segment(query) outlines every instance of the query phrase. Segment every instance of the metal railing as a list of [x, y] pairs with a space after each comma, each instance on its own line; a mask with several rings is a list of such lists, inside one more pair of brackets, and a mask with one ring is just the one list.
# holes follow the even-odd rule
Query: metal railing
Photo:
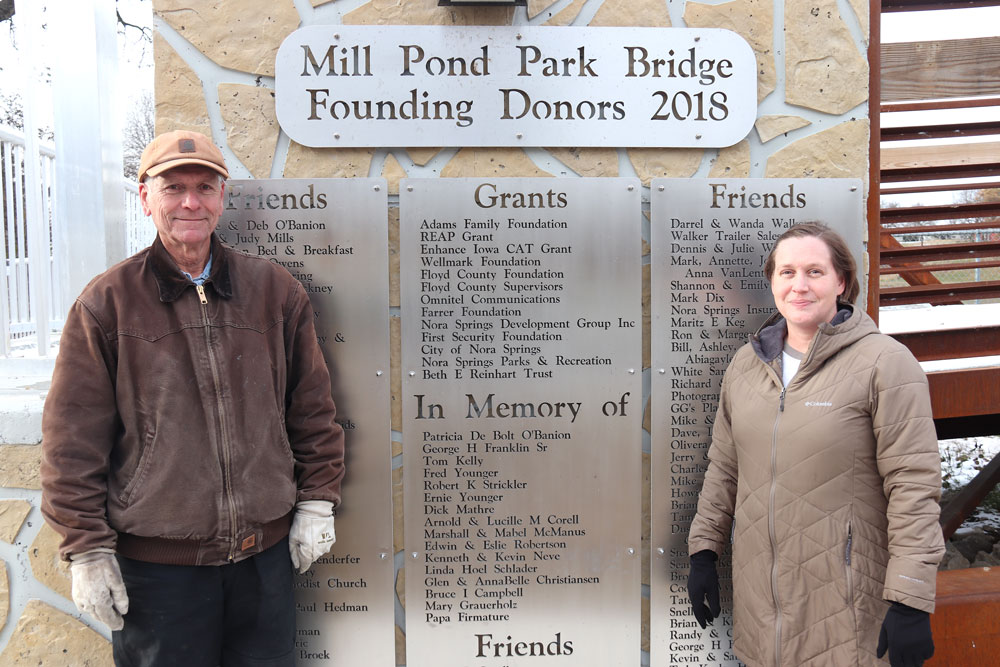
[[[55, 194], [56, 152], [52, 144], [40, 144], [38, 192], [41, 200], [41, 218], [33, 221], [27, 211], [28, 178], [26, 172], [25, 140], [22, 133], [10, 128], [0, 127], [0, 220], [3, 230], [4, 262], [0, 298], [0, 357], [32, 352], [44, 357], [50, 353], [49, 349], [40, 350], [38, 341], [51, 337], [38, 335], [37, 310], [32, 289], [32, 281], [40, 267], [47, 272], [48, 295], [46, 309], [49, 334], [60, 332], [64, 320], [62, 282], [55, 261], [54, 243], [60, 238]], [[124, 194], [127, 247], [129, 255], [148, 245], [156, 231], [142, 215], [136, 184], [126, 184]], [[40, 252], [33, 244], [42, 246]]]
[[[0, 214], [4, 235], [4, 280], [0, 294], [0, 320], [2, 324], [2, 336], [0, 340], [0, 353], [8, 355], [15, 349], [34, 345], [37, 332], [36, 322], [37, 310], [32, 297], [31, 282], [39, 265], [49, 273], [48, 320], [51, 329], [58, 331], [65, 315], [59, 311], [59, 282], [53, 274], [52, 229], [55, 218], [54, 180], [55, 174], [55, 148], [49, 144], [40, 144], [38, 190], [41, 203], [41, 220], [31, 221], [27, 211], [28, 179], [25, 170], [26, 165], [25, 144], [23, 135], [9, 128], [0, 128]], [[43, 247], [40, 251], [31, 245], [41, 238]]]
[[146, 219], [142, 211], [138, 191], [138, 185], [131, 182], [125, 182], [125, 203], [124, 207], [126, 231], [126, 254], [130, 256], [150, 245], [156, 236], [156, 231], [152, 222]]

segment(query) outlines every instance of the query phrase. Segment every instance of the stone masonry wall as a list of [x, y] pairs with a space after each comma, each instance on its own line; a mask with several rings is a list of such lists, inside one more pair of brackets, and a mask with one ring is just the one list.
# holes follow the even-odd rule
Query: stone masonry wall
[[[233, 178], [385, 177], [390, 185], [390, 297], [393, 398], [392, 408], [395, 551], [402, 550], [402, 464], [399, 354], [398, 185], [400, 178], [509, 176], [596, 177], [638, 176], [646, 188], [654, 177], [856, 177], [867, 181], [869, 128], [867, 56], [869, 7], [865, 0], [734, 0], [726, 3], [686, 0], [528, 0], [526, 8], [438, 7], [437, 0], [155, 0], [156, 132], [190, 128], [211, 135], [224, 150]], [[274, 107], [274, 57], [283, 39], [299, 27], [318, 24], [717, 27], [736, 31], [753, 47], [758, 63], [756, 128], [741, 142], [727, 149], [672, 149], [625, 147], [529, 149], [507, 148], [308, 148], [292, 142], [279, 130]], [[111, 665], [107, 628], [74, 612], [67, 568], [57, 560], [55, 534], [43, 522], [38, 511], [39, 410], [37, 401], [0, 424], [0, 553], [0, 665]], [[643, 664], [648, 663], [648, 481], [644, 501], [644, 602]], [[644, 269], [644, 368], [649, 368], [649, 245], [646, 237]], [[403, 664], [405, 639], [397, 617], [397, 663]], [[398, 571], [397, 594], [402, 600], [402, 571]], [[644, 457], [648, 480], [648, 437]], [[644, 197], [644, 211], [648, 217], [648, 190]], [[647, 433], [649, 396], [645, 396]]]

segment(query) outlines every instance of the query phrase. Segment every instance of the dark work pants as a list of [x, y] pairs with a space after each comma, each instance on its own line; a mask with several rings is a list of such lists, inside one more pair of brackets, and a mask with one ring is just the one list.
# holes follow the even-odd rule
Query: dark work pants
[[295, 612], [293, 594], [293, 572], [286, 538], [260, 554], [234, 564], [218, 566], [182, 566], [154, 564], [118, 557], [129, 598], [129, 611], [124, 616], [124, 629], [112, 633], [115, 666], [123, 667], [294, 667]]

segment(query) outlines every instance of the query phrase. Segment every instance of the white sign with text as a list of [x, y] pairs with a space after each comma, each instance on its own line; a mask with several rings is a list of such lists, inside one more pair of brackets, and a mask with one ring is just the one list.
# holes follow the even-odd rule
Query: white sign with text
[[276, 56], [276, 109], [280, 126], [295, 142], [312, 147], [402, 146], [585, 146], [726, 147], [741, 141], [751, 131], [756, 115], [756, 60], [750, 45], [736, 33], [721, 29], [552, 27], [338, 26], [307, 26], [288, 35]]

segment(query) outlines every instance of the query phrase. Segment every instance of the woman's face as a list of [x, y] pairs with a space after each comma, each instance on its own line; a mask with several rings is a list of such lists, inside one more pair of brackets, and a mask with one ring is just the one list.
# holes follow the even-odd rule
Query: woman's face
[[837, 297], [844, 292], [845, 284], [834, 268], [829, 248], [825, 242], [817, 237], [808, 236], [788, 238], [780, 242], [775, 252], [775, 266], [771, 281], [771, 290], [777, 309], [786, 320], [790, 331], [811, 337], [822, 323], [831, 321], [837, 311]]

